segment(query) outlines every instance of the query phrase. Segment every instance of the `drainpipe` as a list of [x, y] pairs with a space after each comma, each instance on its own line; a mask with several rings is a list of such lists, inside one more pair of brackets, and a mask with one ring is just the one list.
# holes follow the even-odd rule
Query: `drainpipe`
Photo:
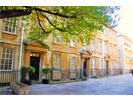
[[21, 40], [20, 49], [19, 60], [19, 64], [18, 77], [18, 82], [20, 82], [20, 73], [21, 61], [22, 48], [23, 40], [24, 27], [24, 22], [26, 21], [21, 22], [23, 23], [21, 35]]

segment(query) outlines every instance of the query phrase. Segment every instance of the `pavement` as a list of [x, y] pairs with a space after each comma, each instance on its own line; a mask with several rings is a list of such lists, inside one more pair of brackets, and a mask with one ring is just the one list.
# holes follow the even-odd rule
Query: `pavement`
[[[44, 84], [32, 84], [30, 87], [30, 91], [29, 95], [133, 95], [133, 76], [130, 74], [126, 74], [124, 75], [112, 76], [110, 77], [98, 79], [90, 78], [86, 81], [75, 82], [71, 83], [59, 84], [54, 85]], [[13, 93], [8, 89], [4, 87], [5, 88], [0, 88], [0, 95], [13, 95]]]

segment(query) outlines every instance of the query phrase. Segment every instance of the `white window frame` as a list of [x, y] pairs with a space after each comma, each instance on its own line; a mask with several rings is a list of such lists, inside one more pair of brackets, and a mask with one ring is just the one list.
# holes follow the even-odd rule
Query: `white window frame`
[[[12, 71], [13, 67], [14, 55], [14, 49], [12, 49], [12, 54], [11, 53], [10, 51], [11, 49], [12, 48], [2, 48], [1, 59], [2, 61], [2, 58], [4, 60], [4, 64], [1, 63], [0, 66], [3, 65], [5, 66], [5, 60], [8, 60], [8, 68], [9, 66], [10, 65], [11, 65], [11, 69], [6, 69], [6, 70], [3, 68], [4, 69], [0, 69], [0, 71], [7, 71]], [[9, 65], [9, 60], [12, 60], [12, 64], [10, 64]], [[6, 53], [3, 53], [3, 49], [5, 49], [5, 52]], [[7, 50], [8, 49], [9, 49], [9, 53], [6, 52]], [[2, 55], [5, 54], [5, 57], [3, 58]], [[9, 56], [9, 55], [12, 55], [12, 57], [11, 59]], [[8, 53], [8, 59], [6, 56]]]
[[110, 46], [110, 54], [112, 54], [112, 46]]
[[[74, 56], [70, 56], [70, 64], [70, 71], [74, 71], [76, 70], [76, 57]], [[71, 66], [73, 64], [75, 66]], [[74, 60], [71, 59], [75, 58], [74, 59]], [[75, 61], [73, 62], [71, 62], [71, 61]], [[71, 68], [73, 67], [73, 70]]]
[[105, 53], [108, 53], [107, 43], [106, 45], [105, 43]]
[[70, 42], [69, 46], [72, 47], [76, 47], [76, 40], [72, 41], [74, 40], [70, 40]]
[[[9, 32], [15, 34], [16, 34], [17, 27], [18, 17], [15, 23], [15, 27], [13, 27], [14, 22], [14, 18], [6, 18], [5, 20], [5, 27], [4, 31]], [[9, 23], [12, 23], [12, 26], [10, 28]], [[13, 33], [13, 28], [15, 28], [15, 31]], [[6, 24], [7, 22], [9, 24], [7, 25]], [[13, 21], [10, 20], [13, 19]], [[11, 30], [11, 31], [8, 30], [12, 29]], [[6, 29], [7, 26], [7, 30]]]
[[116, 47], [114, 47], [114, 55], [116, 55]]
[[95, 39], [93, 39], [92, 42], [92, 51], [96, 51], [96, 46]]
[[[60, 71], [61, 67], [61, 55], [55, 54], [53, 54], [53, 62], [54, 71]], [[57, 64], [60, 66], [55, 66]], [[55, 55], [57, 57], [54, 58]], [[58, 57], [60, 58], [57, 58]], [[55, 60], [54, 61], [54, 59], [55, 59]], [[58, 61], [60, 62], [57, 62]], [[55, 68], [56, 67], [58, 68]]]
[[92, 61], [93, 67], [91, 68], [93, 68], [92, 71], [96, 71], [96, 59], [92, 59]]
[[117, 70], [117, 62], [115, 62], [115, 70]]
[[99, 41], [99, 53], [102, 53], [102, 43], [103, 42]]
[[[54, 43], [59, 44], [61, 44], [62, 36], [62, 34], [58, 34], [57, 37], [54, 37]], [[59, 35], [59, 39], [58, 37], [59, 41], [58, 42], [57, 38]]]
[[83, 44], [83, 48], [84, 50], [88, 50], [88, 46], [86, 42], [84, 43]]
[[111, 31], [109, 29], [109, 36], [111, 39]]
[[99, 60], [100, 65], [100, 69], [101, 71], [103, 67], [102, 63], [103, 65], [103, 60]]
[[107, 30], [108, 29], [104, 28], [104, 35], [107, 35]]

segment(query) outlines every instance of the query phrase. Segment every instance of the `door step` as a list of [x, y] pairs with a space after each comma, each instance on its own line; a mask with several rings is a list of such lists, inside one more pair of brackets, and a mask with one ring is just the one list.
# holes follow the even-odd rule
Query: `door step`
[[42, 82], [38, 80], [31, 80], [31, 83], [34, 84], [42, 84]]

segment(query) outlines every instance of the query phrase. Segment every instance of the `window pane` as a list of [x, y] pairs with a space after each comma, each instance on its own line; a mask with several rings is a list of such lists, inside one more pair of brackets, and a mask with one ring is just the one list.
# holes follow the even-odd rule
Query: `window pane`
[[12, 59], [12, 55], [11, 53], [9, 59]]
[[4, 64], [4, 59], [1, 59], [1, 64]]
[[5, 64], [8, 64], [8, 60], [5, 60]]
[[5, 49], [4, 47], [2, 53], [5, 53]]
[[5, 31], [8, 31], [8, 27], [5, 27]]
[[8, 70], [12, 69], [11, 68], [11, 65], [8, 65]]
[[2, 58], [5, 58], [5, 54], [2, 54]]
[[6, 58], [9, 58], [9, 54], [6, 54]]
[[3, 70], [4, 69], [4, 65], [0, 65], [0, 70]]
[[8, 69], [8, 65], [5, 65], [5, 68], [3, 69], [7, 70]]
[[12, 64], [12, 60], [9, 60], [9, 64]]
[[9, 27], [9, 32], [11, 32], [11, 27]]
[[8, 48], [6, 52], [9, 53], [9, 49]]

